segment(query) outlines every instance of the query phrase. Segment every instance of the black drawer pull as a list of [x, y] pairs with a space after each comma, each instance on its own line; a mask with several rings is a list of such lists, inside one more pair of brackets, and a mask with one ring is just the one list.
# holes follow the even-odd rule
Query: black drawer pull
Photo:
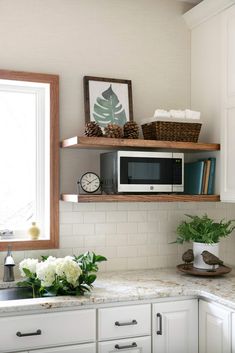
[[115, 326], [126, 326], [133, 325], [137, 325], [137, 321], [135, 320], [130, 321], [132, 322], [125, 322], [121, 323], [118, 321], [115, 322]]
[[162, 335], [162, 315], [159, 313], [157, 313], [157, 318], [159, 318], [159, 330], [157, 330], [157, 333], [156, 331], [157, 335]]
[[118, 344], [115, 345], [115, 348], [118, 349], [125, 349], [132, 348], [136, 348], [137, 346], [136, 342], [133, 342], [133, 343], [129, 345], [121, 346]]
[[19, 331], [15, 334], [19, 337], [33, 336], [40, 335], [42, 334], [42, 332], [39, 328], [36, 332], [28, 333], [22, 333]]

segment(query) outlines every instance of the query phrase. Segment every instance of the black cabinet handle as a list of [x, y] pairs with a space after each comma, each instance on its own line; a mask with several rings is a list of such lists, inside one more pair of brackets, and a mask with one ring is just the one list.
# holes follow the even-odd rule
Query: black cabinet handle
[[129, 322], [125, 322], [121, 323], [118, 321], [115, 322], [115, 326], [126, 326], [133, 325], [137, 325], [137, 321], [135, 320], [133, 320]]
[[132, 348], [136, 348], [137, 346], [136, 342], [131, 343], [133, 344], [121, 346], [118, 344], [115, 345], [115, 348], [118, 349], [125, 349]]
[[19, 337], [33, 336], [40, 335], [42, 334], [42, 332], [39, 328], [36, 332], [26, 333], [22, 333], [19, 331], [15, 334]]
[[162, 335], [162, 315], [159, 313], [157, 313], [157, 322], [159, 317], [159, 330], [156, 331], [157, 335]]

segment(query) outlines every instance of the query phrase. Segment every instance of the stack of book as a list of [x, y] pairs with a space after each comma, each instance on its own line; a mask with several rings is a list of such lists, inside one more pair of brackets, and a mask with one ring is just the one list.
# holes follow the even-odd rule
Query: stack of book
[[195, 162], [189, 163], [185, 163], [184, 170], [184, 194], [206, 194], [210, 195], [214, 194], [215, 172], [216, 162], [216, 158], [210, 158], [203, 160], [199, 160]]

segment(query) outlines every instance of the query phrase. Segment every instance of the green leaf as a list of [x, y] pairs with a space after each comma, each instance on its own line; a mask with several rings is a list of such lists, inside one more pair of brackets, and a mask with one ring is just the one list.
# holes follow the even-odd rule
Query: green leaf
[[122, 104], [120, 104], [118, 97], [112, 88], [111, 84], [110, 87], [102, 93], [103, 98], [99, 97], [97, 97], [96, 102], [94, 105], [94, 109], [93, 116], [95, 120], [101, 127], [105, 127], [106, 125], [110, 123], [119, 125], [123, 126], [126, 122], [127, 121], [125, 109], [124, 111]]
[[23, 268], [23, 272], [24, 272], [26, 276], [30, 278], [33, 274], [32, 275], [31, 271], [26, 268]]

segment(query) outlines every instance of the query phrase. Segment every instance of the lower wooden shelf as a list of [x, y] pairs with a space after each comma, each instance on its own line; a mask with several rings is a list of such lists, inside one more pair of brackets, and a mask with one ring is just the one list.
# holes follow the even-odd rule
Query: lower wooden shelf
[[191, 195], [169, 194], [154, 194], [148, 195], [144, 194], [136, 195], [137, 194], [132, 195], [128, 194], [122, 195], [117, 194], [113, 195], [109, 195], [103, 194], [99, 195], [95, 194], [90, 195], [88, 194], [84, 195], [70, 194], [61, 194], [61, 200], [69, 202], [128, 202], [220, 202], [220, 195]]

